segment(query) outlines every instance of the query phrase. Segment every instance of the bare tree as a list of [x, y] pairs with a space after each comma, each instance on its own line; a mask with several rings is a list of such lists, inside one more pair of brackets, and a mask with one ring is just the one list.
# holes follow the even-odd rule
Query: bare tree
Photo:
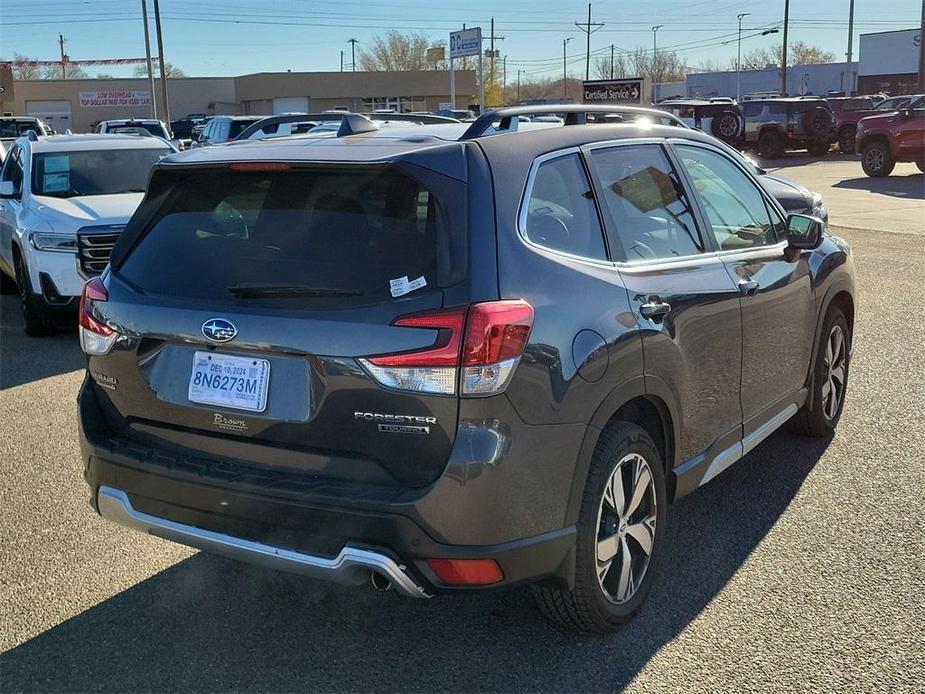
[[[49, 80], [62, 79], [62, 69], [60, 64], [54, 65], [46, 65], [41, 68], [39, 79], [45, 79]], [[86, 71], [70, 62], [65, 62], [64, 79], [83, 79], [88, 77]]]
[[[614, 57], [612, 74], [614, 79], [647, 76], [660, 82], [681, 81], [690, 69], [677, 52], [668, 50], [658, 51], [654, 61], [651, 51], [640, 45], [629, 51], [621, 50], [615, 53]], [[597, 79], [611, 79], [611, 60], [609, 56], [603, 56], [595, 59], [593, 63], [593, 70]]]
[[19, 80], [31, 80], [42, 79], [40, 66], [27, 64], [27, 61], [37, 60], [15, 52], [13, 59], [12, 71], [14, 79]]
[[427, 48], [438, 47], [446, 44], [441, 42], [434, 44], [425, 33], [417, 32], [404, 33], [392, 30], [381, 36], [375, 37], [370, 50], [361, 50], [358, 59], [358, 66], [365, 71], [400, 71], [438, 69], [447, 69], [446, 61], [441, 61], [436, 64], [426, 61]]
[[[176, 67], [170, 63], [166, 61], [165, 66], [166, 77], [171, 78], [177, 78], [186, 77], [185, 72], [181, 69]], [[133, 71], [133, 76], [138, 77], [147, 77], [148, 72], [146, 65], [136, 65]], [[155, 58], [152, 65], [156, 78], [160, 76], [159, 67]]]
[[[835, 61], [836, 55], [832, 52], [798, 41], [790, 45], [788, 49], [788, 67], [795, 65], [830, 63]], [[782, 56], [782, 46], [778, 45], [770, 49], [755, 49], [743, 55], [741, 67], [743, 70], [762, 69], [770, 65], [777, 67], [781, 66]], [[731, 60], [731, 69], [735, 69], [735, 61]]]

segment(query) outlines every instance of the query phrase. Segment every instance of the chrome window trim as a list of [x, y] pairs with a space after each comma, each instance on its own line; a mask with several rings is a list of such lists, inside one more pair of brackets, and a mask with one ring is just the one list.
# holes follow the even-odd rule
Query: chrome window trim
[[688, 267], [711, 264], [722, 263], [723, 259], [716, 251], [706, 251], [700, 254], [681, 256], [670, 258], [663, 258], [634, 262], [615, 262], [614, 267], [622, 272], [652, 272], [664, 269], [675, 269], [679, 267]]
[[[518, 235], [523, 243], [532, 248], [554, 256], [560, 257], [598, 267], [613, 268], [615, 263], [608, 259], [597, 259], [584, 256], [579, 256], [545, 246], [529, 239], [526, 228], [526, 223], [529, 210], [529, 202], [538, 170], [545, 162], [572, 155], [577, 155], [581, 161], [581, 146], [574, 146], [544, 154], [535, 158], [532, 163], [521, 198], [520, 207], [517, 219], [517, 227]], [[607, 252], [604, 228], [599, 218], [600, 229], [605, 252]], [[593, 201], [597, 212], [597, 202], [596, 197]], [[593, 191], [593, 185], [589, 178], [589, 185]], [[582, 166], [584, 171], [584, 163], [580, 162]], [[584, 174], [589, 175], [586, 169]]]

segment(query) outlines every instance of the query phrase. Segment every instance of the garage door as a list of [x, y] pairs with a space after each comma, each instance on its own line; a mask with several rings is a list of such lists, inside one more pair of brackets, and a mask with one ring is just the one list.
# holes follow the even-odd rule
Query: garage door
[[71, 108], [69, 100], [36, 100], [32, 101], [26, 100], [26, 115], [37, 117], [50, 126], [58, 133], [64, 133], [67, 129], [71, 127]]
[[292, 113], [308, 113], [309, 97], [280, 97], [273, 100], [273, 114]]

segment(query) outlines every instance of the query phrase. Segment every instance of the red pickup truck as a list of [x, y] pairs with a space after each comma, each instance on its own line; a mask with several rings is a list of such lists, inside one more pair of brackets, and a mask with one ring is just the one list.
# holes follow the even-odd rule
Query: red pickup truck
[[903, 95], [888, 98], [877, 101], [872, 97], [852, 97], [848, 99], [829, 100], [835, 114], [835, 136], [842, 154], [855, 154], [856, 131], [857, 123], [864, 117], [897, 111], [923, 95]]
[[889, 176], [897, 162], [913, 162], [925, 174], [925, 97], [920, 97], [899, 111], [862, 118], [857, 125], [856, 147], [861, 153], [861, 159], [863, 170], [868, 176], [877, 177]]

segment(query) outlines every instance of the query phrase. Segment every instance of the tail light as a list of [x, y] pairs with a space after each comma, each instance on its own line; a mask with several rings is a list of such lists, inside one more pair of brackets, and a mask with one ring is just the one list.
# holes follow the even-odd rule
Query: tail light
[[533, 308], [525, 301], [499, 301], [474, 304], [469, 307], [401, 316], [392, 324], [401, 327], [425, 328], [439, 331], [434, 344], [422, 350], [370, 357], [360, 361], [373, 378], [382, 385], [399, 390], [448, 395], [456, 394], [457, 382], [461, 380], [461, 394], [465, 396], [492, 395], [504, 390], [525, 349], [533, 320]]
[[93, 356], [99, 356], [107, 354], [111, 349], [119, 335], [110, 327], [99, 321], [94, 315], [93, 309], [96, 302], [108, 302], [108, 293], [100, 278], [98, 277], [87, 282], [84, 286], [79, 305], [79, 331], [81, 347], [86, 354]]

